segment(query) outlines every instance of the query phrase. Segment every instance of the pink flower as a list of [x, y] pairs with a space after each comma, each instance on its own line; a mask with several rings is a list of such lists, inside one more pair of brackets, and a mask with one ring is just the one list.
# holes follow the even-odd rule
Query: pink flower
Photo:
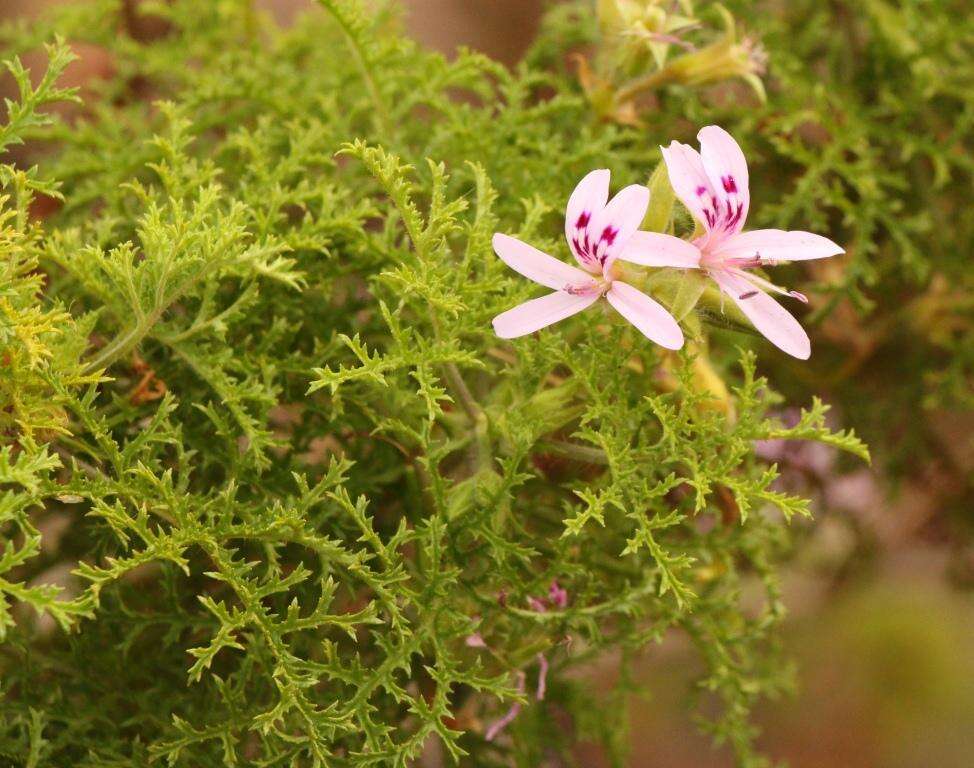
[[[520, 702], [515, 702], [501, 718], [489, 726], [485, 734], [485, 740], [489, 742], [494, 740], [520, 713], [522, 706]], [[526, 685], [526, 677], [524, 671], [518, 671], [517, 676], [518, 681], [516, 689], [518, 693], [524, 693]]]
[[494, 318], [494, 329], [500, 338], [514, 338], [531, 333], [584, 310], [604, 296], [611, 305], [649, 339], [669, 349], [679, 349], [683, 344], [683, 334], [673, 317], [657, 302], [627, 283], [617, 279], [613, 264], [621, 256], [643, 220], [649, 201], [649, 190], [644, 186], [630, 185], [608, 202], [610, 171], [596, 170], [588, 174], [576, 187], [567, 204], [565, 231], [569, 246], [582, 269], [570, 265], [510, 236], [498, 233], [494, 235], [493, 246], [496, 253], [512, 269], [555, 292], [524, 303]]
[[[519, 702], [515, 702], [503, 716], [489, 727], [485, 735], [486, 741], [491, 741], [507, 727], [520, 713], [522, 706]], [[535, 697], [539, 701], [543, 701], [546, 695], [549, 664], [546, 656], [539, 652], [536, 657], [539, 667]], [[564, 608], [569, 600], [567, 590], [561, 588], [557, 581], [553, 581], [550, 586], [547, 598], [551, 605], [560, 608]], [[538, 613], [545, 613], [548, 609], [541, 599], [529, 595], [526, 600], [530, 608]], [[467, 636], [466, 642], [468, 646], [479, 647], [488, 647], [479, 634]], [[518, 670], [517, 675], [517, 692], [524, 694], [526, 685], [526, 676], [523, 670]]]
[[548, 610], [545, 605], [542, 601], [537, 598], [532, 596], [527, 596], [527, 602], [530, 608], [535, 611], [540, 613], [544, 613]]
[[537, 653], [537, 659], [539, 666], [539, 671], [536, 692], [536, 700], [541, 701], [546, 697], [547, 676], [549, 668], [549, 664], [546, 657], [543, 653]]
[[[519, 714], [522, 709], [521, 703], [515, 701], [502, 717], [489, 726], [485, 734], [485, 739], [492, 742]], [[539, 667], [535, 697], [537, 701], [545, 700], [547, 685], [547, 677], [549, 669], [549, 662], [543, 653], [538, 653], [536, 657]], [[523, 694], [526, 688], [526, 674], [522, 671], [517, 671], [517, 692]]]
[[568, 603], [568, 591], [561, 587], [556, 580], [550, 584], [548, 595], [548, 600], [551, 605], [560, 609], [564, 609]]
[[699, 131], [700, 151], [674, 141], [668, 148], [662, 148], [671, 183], [677, 195], [705, 229], [705, 234], [691, 243], [661, 233], [635, 232], [618, 258], [647, 266], [703, 269], [740, 308], [762, 334], [783, 351], [798, 358], [807, 359], [810, 355], [810, 341], [804, 329], [784, 308], [768, 295], [767, 290], [807, 301], [802, 294], [779, 287], [747, 270], [780, 262], [824, 258], [844, 253], [843, 249], [825, 237], [806, 232], [768, 229], [742, 232], [749, 208], [748, 168], [742, 151], [734, 139], [720, 127], [708, 126]]

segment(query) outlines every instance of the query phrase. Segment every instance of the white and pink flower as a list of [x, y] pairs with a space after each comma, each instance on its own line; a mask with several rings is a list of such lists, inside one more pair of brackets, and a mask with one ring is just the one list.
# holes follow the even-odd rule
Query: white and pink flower
[[784, 262], [824, 258], [844, 253], [843, 249], [827, 238], [808, 232], [770, 229], [743, 231], [749, 208], [749, 176], [746, 160], [737, 142], [719, 126], [708, 126], [699, 131], [700, 151], [675, 141], [661, 149], [675, 193], [704, 228], [704, 234], [690, 242], [662, 233], [638, 231], [649, 202], [649, 189], [639, 185], [628, 186], [609, 201], [609, 170], [592, 171], [578, 184], [567, 205], [565, 231], [569, 247], [582, 269], [576, 268], [508, 235], [496, 234], [492, 242], [496, 253], [512, 269], [555, 292], [527, 302], [494, 318], [494, 329], [501, 338], [513, 338], [533, 332], [587, 309], [602, 297], [649, 339], [669, 349], [680, 349], [684, 334], [665, 307], [618, 277], [617, 259], [645, 266], [702, 269], [768, 339], [786, 353], [802, 359], [810, 357], [810, 339], [799, 322], [768, 294], [777, 293], [808, 302], [803, 294], [777, 286], [751, 270]]
[[513, 338], [534, 332], [584, 310], [603, 297], [624, 317], [649, 339], [669, 349], [679, 349], [683, 344], [683, 333], [674, 319], [663, 306], [631, 285], [616, 278], [615, 261], [623, 256], [631, 239], [643, 221], [649, 201], [649, 190], [644, 186], [632, 185], [619, 192], [612, 200], [608, 200], [610, 174], [609, 170], [596, 170], [585, 176], [572, 193], [567, 206], [565, 232], [570, 249], [581, 267], [571, 266], [513, 237], [498, 233], [493, 238], [494, 251], [511, 268], [539, 284], [554, 289], [553, 293], [526, 302], [494, 318], [494, 329], [500, 338]]
[[762, 334], [783, 351], [798, 358], [808, 359], [811, 350], [808, 335], [797, 321], [768, 292], [778, 293], [807, 302], [802, 294], [782, 288], [747, 270], [759, 267], [772, 266], [780, 262], [825, 258], [844, 253], [843, 249], [827, 238], [807, 232], [770, 229], [742, 232], [749, 209], [749, 178], [746, 160], [737, 142], [719, 126], [708, 126], [699, 131], [700, 151], [675, 141], [662, 150], [671, 183], [678, 197], [704, 227], [705, 233], [691, 243], [662, 233], [636, 232], [628, 240], [619, 258], [646, 266], [702, 269], [714, 280], [722, 292], [731, 298]]

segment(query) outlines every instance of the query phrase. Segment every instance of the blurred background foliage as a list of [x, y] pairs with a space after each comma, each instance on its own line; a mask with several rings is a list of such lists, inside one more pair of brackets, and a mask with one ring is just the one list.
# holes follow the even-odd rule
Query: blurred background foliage
[[[809, 364], [793, 363], [757, 342], [761, 368], [792, 403], [820, 394], [831, 404], [835, 427], [855, 428], [872, 448], [873, 466], [868, 470], [819, 448], [767, 445], [764, 450], [787, 470], [780, 484], [812, 498], [817, 522], [799, 525], [798, 544], [783, 581], [789, 645], [796, 650], [797, 694], [758, 711], [762, 747], [794, 766], [966, 767], [973, 747], [969, 725], [974, 714], [970, 644], [974, 622], [969, 594], [974, 582], [974, 275], [969, 268], [974, 231], [974, 18], [963, 0], [729, 0], [725, 3], [634, 0], [553, 3], [545, 8], [526, 0], [413, 0], [407, 24], [413, 35], [452, 54], [456, 44], [472, 45], [515, 66], [520, 59], [557, 75], [559, 88], [589, 100], [593, 120], [577, 128], [626, 160], [652, 166], [654, 145], [674, 137], [688, 142], [701, 124], [720, 122], [740, 140], [751, 162], [753, 225], [825, 232], [848, 249], [844, 258], [792, 266], [787, 284], [809, 286], [813, 358]], [[634, 707], [631, 765], [672, 767], [726, 764], [677, 714], [684, 681], [699, 674], [686, 647], [673, 640], [648, 653], [636, 669], [655, 697]], [[144, 100], [158, 95], [138, 71], [120, 79], [96, 38], [74, 48], [82, 57], [67, 74], [70, 81], [103, 95], [122, 82]], [[447, 136], [433, 134], [424, 148], [435, 158], [457, 155]], [[264, 2], [263, 6], [289, 23], [305, 2]], [[164, 34], [152, 19], [132, 11], [136, 38]], [[84, 166], [60, 174], [84, 206]], [[160, 57], [152, 74], [176, 87], [181, 76]], [[751, 342], [731, 328], [712, 331], [724, 347]], [[579, 746], [581, 765], [600, 765], [603, 750]], [[57, 403], [45, 403], [47, 428], [56, 429]], [[7, 0], [6, 13], [39, 12]], [[593, 681], [604, 681], [609, 670], [591, 669]], [[91, 137], [92, 162], [97, 164], [98, 137]], [[489, 146], [476, 159], [490, 166]], [[717, 354], [712, 364], [721, 372], [727, 364]], [[56, 350], [68, 360], [77, 349]], [[531, 157], [522, 173], [531, 177]]]

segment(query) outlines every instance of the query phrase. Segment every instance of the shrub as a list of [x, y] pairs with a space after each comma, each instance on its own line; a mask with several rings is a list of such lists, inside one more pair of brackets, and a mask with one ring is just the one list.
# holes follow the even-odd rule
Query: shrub
[[[691, 224], [656, 168], [659, 144], [718, 118], [736, 130], [757, 158], [753, 181], [761, 223], [830, 231], [852, 251], [839, 275], [818, 274], [816, 320], [847, 304], [868, 310], [866, 292], [950, 270], [916, 245], [942, 211], [919, 207], [897, 216], [904, 176], [881, 170], [898, 139], [877, 134], [913, 91], [859, 114], [859, 90], [808, 89], [807, 63], [830, 12], [799, 2], [812, 21], [792, 44], [786, 18], [757, 16], [781, 85], [763, 106], [714, 105], [709, 83], [667, 84], [639, 126], [604, 121], [561, 57], [596, 41], [564, 30], [592, 15], [576, 4], [555, 9], [526, 63], [511, 71], [469, 50], [450, 61], [399, 36], [392, 5], [371, 12], [350, 0], [325, 0], [292, 29], [275, 29], [246, 2], [145, 4], [143, 16], [116, 0], [92, 0], [3, 35], [12, 57], [62, 36], [110, 53], [111, 68], [63, 123], [51, 124], [42, 107], [73, 95], [54, 86], [70, 58], [66, 42], [52, 43], [47, 76], [34, 86], [11, 57], [21, 97], [10, 104], [0, 148], [27, 137], [39, 170], [3, 165], [2, 428], [0, 520], [8, 541], [0, 562], [3, 755], [24, 765], [406, 765], [433, 742], [462, 765], [536, 764], [584, 739], [600, 741], [617, 765], [625, 762], [626, 707], [637, 652], [673, 632], [692, 642], [703, 670], [697, 692], [705, 727], [746, 766], [762, 765], [748, 713], [757, 700], [787, 690], [790, 678], [774, 632], [783, 615], [776, 572], [790, 545], [786, 521], [810, 512], [809, 501], [778, 489], [776, 468], [755, 455], [754, 441], [781, 438], [817, 441], [868, 457], [855, 435], [825, 428], [825, 406], [779, 361], [768, 365], [808, 407], [793, 427], [775, 415], [784, 401], [762, 376], [730, 309], [647, 271], [650, 284], [683, 319], [693, 341], [680, 353], [664, 352], [613, 315], [590, 314], [513, 344], [496, 339], [489, 320], [535, 290], [492, 255], [493, 232], [511, 232], [560, 254], [562, 205], [576, 180], [593, 167], [610, 167], [615, 185], [650, 182], [655, 194], [649, 224], [686, 235]], [[911, 145], [917, 172], [969, 173], [950, 146]], [[598, 695], [575, 673], [598, 658], [613, 660], [619, 673]], [[821, 142], [813, 129], [838, 110], [864, 121]], [[899, 9], [933, 38], [949, 31]], [[878, 0], [870, 24], [895, 36]], [[742, 592], [760, 586], [760, 605], [745, 609]], [[833, 368], [838, 353], [827, 347], [821, 369]], [[953, 367], [930, 392], [964, 373]], [[961, 86], [937, 96], [955, 104]]]

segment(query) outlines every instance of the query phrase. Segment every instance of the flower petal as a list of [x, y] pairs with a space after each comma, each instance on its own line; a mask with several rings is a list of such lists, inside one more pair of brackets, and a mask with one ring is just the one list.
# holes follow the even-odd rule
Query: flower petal
[[587, 257], [586, 253], [574, 244], [582, 242], [582, 234], [598, 211], [604, 208], [608, 199], [610, 178], [610, 171], [606, 169], [599, 169], [590, 172], [579, 182], [569, 199], [566, 210], [565, 229], [566, 238], [577, 260], [587, 269], [592, 272], [601, 272], [601, 266], [595, 263], [595, 259]]
[[740, 147], [730, 134], [718, 126], [713, 125], [702, 128], [697, 135], [701, 146], [701, 157], [704, 169], [720, 204], [719, 217], [725, 230], [738, 233], [746, 220], [749, 206], [749, 175], [746, 159]]
[[630, 185], [621, 190], [601, 211], [597, 212], [589, 228], [591, 242], [596, 243], [595, 250], [603, 267], [607, 268], [643, 222], [649, 202], [650, 193], [648, 188], [642, 185]]
[[614, 281], [610, 289], [606, 294], [606, 298], [612, 306], [650, 340], [668, 349], [678, 349], [683, 346], [684, 340], [682, 331], [670, 313], [659, 303], [627, 283]]
[[673, 141], [669, 147], [661, 147], [663, 158], [666, 164], [670, 182], [677, 196], [698, 221], [703, 222], [710, 229], [709, 221], [713, 218], [711, 200], [715, 199], [715, 194], [705, 170], [700, 154], [693, 148], [688, 145]]
[[618, 259], [646, 266], [657, 267], [696, 268], [699, 266], [700, 254], [699, 249], [693, 244], [670, 235], [652, 232], [637, 231], [631, 237], [618, 255]]
[[720, 270], [712, 270], [711, 275], [722, 291], [728, 295], [761, 333], [779, 349], [799, 359], [809, 359], [811, 351], [809, 337], [796, 319], [771, 297], [754, 286], [742, 277]]
[[610, 171], [606, 169], [598, 169], [590, 172], [578, 183], [568, 201], [566, 212], [566, 223], [575, 224], [579, 215], [586, 211], [592, 213], [604, 207], [608, 200], [610, 177]]
[[844, 253], [844, 249], [825, 237], [804, 231], [788, 231], [772, 229], [763, 229], [736, 234], [720, 244], [718, 254], [725, 258], [758, 258], [765, 263], [806, 260], [825, 258]]
[[515, 238], [497, 232], [492, 241], [495, 252], [504, 263], [522, 275], [544, 286], [557, 290], [561, 290], [569, 286], [577, 289], [589, 285], [594, 288], [596, 283], [589, 274], [571, 265], [561, 261]]
[[500, 338], [514, 338], [534, 332], [584, 310], [599, 298], [599, 294], [575, 295], [558, 291], [557, 292], [531, 300], [501, 314], [493, 319], [493, 326], [496, 333]]

